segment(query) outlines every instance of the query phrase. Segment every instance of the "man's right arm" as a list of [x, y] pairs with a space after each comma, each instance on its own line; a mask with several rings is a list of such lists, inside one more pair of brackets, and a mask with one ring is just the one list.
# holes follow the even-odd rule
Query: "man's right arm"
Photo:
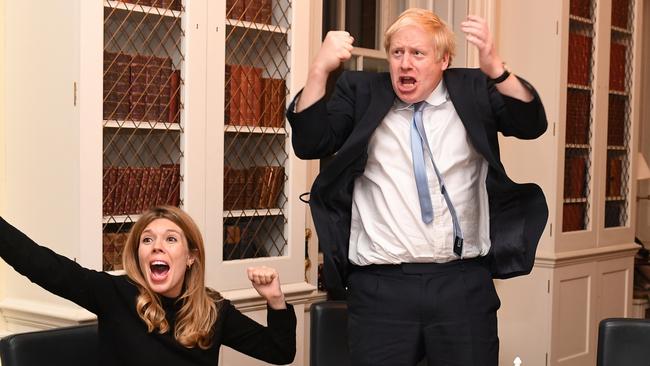
[[296, 105], [296, 112], [301, 112], [325, 96], [327, 80], [330, 73], [339, 67], [340, 63], [345, 61], [351, 58], [351, 53], [353, 48], [352, 44], [354, 39], [345, 31], [330, 31], [327, 34], [316, 57], [310, 66], [309, 72], [305, 86]]

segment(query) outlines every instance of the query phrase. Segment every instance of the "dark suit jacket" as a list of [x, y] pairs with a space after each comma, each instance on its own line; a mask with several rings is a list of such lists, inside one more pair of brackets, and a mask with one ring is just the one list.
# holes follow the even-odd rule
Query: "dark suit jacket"
[[[348, 256], [352, 195], [354, 179], [363, 173], [367, 158], [368, 141], [376, 128], [390, 109], [396, 97], [388, 73], [344, 72], [337, 82], [333, 95], [327, 103], [322, 99], [300, 113], [293, 113], [295, 100], [290, 105], [287, 115], [292, 128], [292, 144], [297, 157], [304, 159], [317, 159], [334, 155], [315, 180], [310, 193], [310, 206], [324, 259], [324, 283], [332, 298], [343, 298], [349, 267]], [[544, 195], [540, 187], [534, 184], [516, 184], [508, 177], [500, 160], [497, 132], [523, 139], [534, 139], [546, 131], [547, 122], [543, 106], [534, 88], [521, 79], [534, 95], [534, 100], [527, 103], [500, 94], [479, 69], [446, 69], [443, 76], [450, 98], [466, 129], [474, 148], [487, 160], [489, 167], [486, 182], [489, 200], [491, 249], [487, 257], [494, 278], [507, 278], [530, 273], [534, 262], [537, 244], [546, 224], [548, 211]]]

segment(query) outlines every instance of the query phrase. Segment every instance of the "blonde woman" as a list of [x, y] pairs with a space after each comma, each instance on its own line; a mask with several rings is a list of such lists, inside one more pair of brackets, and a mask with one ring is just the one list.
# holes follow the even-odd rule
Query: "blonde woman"
[[132, 227], [124, 250], [123, 261], [126, 275], [116, 276], [84, 268], [75, 262], [35, 243], [0, 217], [0, 256], [17, 271], [48, 291], [72, 301], [97, 315], [100, 344], [97, 365], [217, 365], [220, 345], [225, 345], [253, 357], [275, 364], [287, 364], [294, 360], [296, 319], [292, 306], [286, 303], [277, 272], [269, 267], [248, 268], [248, 276], [257, 292], [266, 299], [268, 311], [268, 327], [264, 327], [241, 313], [217, 292], [205, 287], [205, 252], [201, 233], [189, 215], [177, 207], [161, 206], [146, 211]]

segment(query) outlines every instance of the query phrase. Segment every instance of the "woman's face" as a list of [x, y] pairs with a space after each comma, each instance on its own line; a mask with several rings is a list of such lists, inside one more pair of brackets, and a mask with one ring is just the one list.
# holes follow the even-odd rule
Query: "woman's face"
[[138, 254], [139, 266], [149, 286], [155, 293], [172, 298], [179, 296], [182, 290], [186, 269], [193, 263], [194, 258], [189, 249], [184, 232], [173, 222], [164, 218], [160, 218], [151, 222], [143, 231], [139, 239]]

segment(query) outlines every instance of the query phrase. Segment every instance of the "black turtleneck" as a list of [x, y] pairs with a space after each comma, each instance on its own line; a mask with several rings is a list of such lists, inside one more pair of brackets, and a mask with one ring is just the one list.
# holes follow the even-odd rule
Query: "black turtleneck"
[[[138, 293], [136, 286], [125, 276], [117, 276], [84, 268], [75, 262], [35, 243], [0, 217], [0, 256], [17, 271], [48, 291], [74, 302], [97, 315], [99, 336], [98, 365], [105, 365], [217, 365], [220, 346], [225, 345], [245, 354], [273, 364], [287, 364], [294, 360], [296, 345], [296, 317], [292, 306], [288, 303], [286, 311], [267, 308], [267, 328], [240, 313], [227, 299], [218, 303], [218, 318], [214, 326], [214, 338], [210, 349], [186, 348], [175, 340], [171, 331], [164, 334], [148, 333], [146, 326], [136, 312], [135, 304]], [[176, 314], [182, 304], [175, 299], [161, 297], [161, 301], [171, 328], [175, 323]]]

